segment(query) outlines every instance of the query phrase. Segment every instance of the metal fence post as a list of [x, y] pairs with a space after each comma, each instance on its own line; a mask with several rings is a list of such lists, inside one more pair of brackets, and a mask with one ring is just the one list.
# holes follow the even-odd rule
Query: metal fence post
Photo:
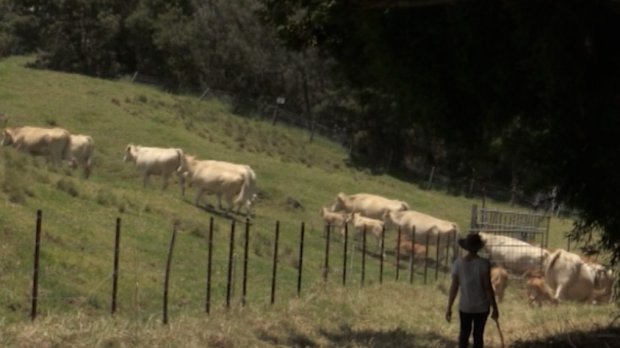
[[365, 278], [365, 270], [366, 250], [366, 238], [367, 240], [366, 233], [366, 225], [364, 225], [363, 229], [363, 233], [362, 252], [362, 265], [361, 280], [361, 284], [362, 288], [364, 286]]
[[426, 246], [425, 256], [424, 275], [424, 284], [427, 284], [428, 263], [429, 253], [429, 252], [430, 232], [428, 231], [427, 230], [426, 237], [426, 243], [425, 248]]
[[439, 231], [437, 231], [436, 250], [435, 269], [435, 280], [438, 280], [438, 274], [440, 262], [440, 256], [439, 258], [441, 248], [440, 245], [440, 235]]
[[327, 281], [329, 269], [329, 250], [330, 244], [331, 226], [327, 224], [326, 229], [326, 233], [325, 254], [323, 274], [324, 281]]
[[383, 225], [381, 234], [380, 257], [380, 264], [379, 279], [379, 283], [382, 284], [383, 280], [384, 257], [384, 252], [385, 232], [385, 228]]
[[416, 231], [414, 226], [411, 231], [411, 242], [410, 263], [410, 272], [409, 281], [411, 285], [413, 282], [414, 274], [415, 254], [415, 235]]
[[348, 241], [348, 224], [345, 224], [343, 249], [343, 271], [342, 282], [343, 286], [346, 286], [347, 270], [347, 261]]
[[227, 276], [226, 301], [226, 308], [228, 309], [230, 306], [232, 287], [233, 263], [234, 251], [235, 229], [235, 220], [232, 220], [231, 225], [230, 237], [229, 248], [228, 269]]
[[173, 229], [171, 239], [169, 246], [168, 255], [166, 264], [165, 275], [164, 288], [163, 311], [163, 324], [166, 325], [168, 324], [168, 305], [169, 283], [170, 273], [171, 267], [172, 257], [176, 236], [177, 232], [177, 228], [178, 222], [173, 223]]
[[111, 314], [114, 315], [116, 311], [117, 303], [118, 278], [119, 259], [120, 241], [121, 219], [117, 217], [116, 221], [115, 238], [114, 256], [113, 267], [113, 276], [112, 293]]
[[40, 249], [41, 223], [42, 225], [42, 211], [37, 209], [36, 221], [35, 240], [33, 274], [31, 312], [30, 316], [32, 321], [34, 321], [36, 317], [37, 313], [38, 297], [38, 285], [39, 271]]
[[297, 287], [297, 295], [299, 298], [301, 291], [302, 278], [303, 260], [304, 238], [305, 230], [305, 223], [303, 222], [302, 221], [301, 226], [300, 236], [299, 253], [298, 274]]
[[399, 225], [398, 230], [398, 232], [396, 250], [396, 269], [395, 278], [398, 282], [399, 278], [399, 268], [400, 254], [401, 234], [401, 228]]
[[277, 221], [276, 224], [275, 237], [274, 250], [273, 259], [272, 278], [271, 295], [271, 299], [270, 303], [273, 305], [275, 301], [276, 279], [277, 274], [278, 252], [279, 230], [279, 221]]
[[208, 315], [210, 313], [211, 287], [212, 267], [212, 263], [213, 231], [213, 224], [214, 220], [213, 217], [210, 217], [209, 227], [208, 240], [208, 249], [207, 270], [206, 293], [205, 310]]
[[242, 293], [242, 306], [246, 306], [247, 296], [247, 283], [248, 271], [247, 273], [248, 268], [249, 248], [249, 239], [250, 223], [249, 218], [246, 218], [245, 227], [244, 250], [243, 274]]

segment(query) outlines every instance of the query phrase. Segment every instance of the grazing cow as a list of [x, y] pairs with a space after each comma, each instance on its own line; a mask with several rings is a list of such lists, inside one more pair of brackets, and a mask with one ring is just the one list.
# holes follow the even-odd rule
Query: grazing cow
[[611, 292], [611, 287], [613, 283], [612, 271], [607, 269], [601, 265], [593, 263], [586, 263], [581, 259], [579, 255], [559, 249], [549, 256], [545, 262], [545, 281], [554, 292], [555, 299], [560, 300], [570, 300], [574, 301], [596, 303], [608, 297]]
[[[177, 173], [177, 169], [182, 165], [183, 151], [178, 148], [168, 148], [148, 147], [130, 144], [126, 148], [124, 158], [124, 162], [132, 162], [136, 164], [143, 178], [143, 187], [146, 187], [147, 182], [150, 175], [161, 175], [163, 180], [162, 190], [167, 187], [169, 178], [173, 173]], [[179, 174], [179, 182], [183, 193], [183, 177]]]
[[412, 241], [403, 239], [400, 242], [397, 253], [402, 257], [410, 257], [413, 252], [414, 260], [418, 261], [426, 259], [427, 247], [423, 244], [416, 243]]
[[409, 236], [411, 232], [415, 232], [415, 242], [426, 245], [435, 245], [440, 249], [440, 253], [439, 257], [441, 258], [444, 252], [445, 247], [450, 245], [454, 248], [455, 242], [454, 237], [458, 230], [457, 224], [452, 222], [439, 219], [432, 216], [415, 211], [408, 210], [406, 211], [385, 211], [383, 218], [386, 228], [400, 228], [405, 237]]
[[247, 171], [242, 171], [221, 165], [218, 161], [202, 160], [197, 160], [195, 156], [185, 156], [182, 170], [189, 179], [191, 185], [196, 187], [198, 191], [195, 200], [195, 204], [199, 205], [202, 194], [214, 194], [219, 197], [223, 196], [227, 202], [229, 212], [237, 205], [242, 204], [245, 196], [244, 187], [247, 183]]
[[485, 243], [484, 250], [488, 255], [491, 261], [506, 268], [508, 271], [519, 274], [522, 274], [530, 270], [541, 269], [544, 261], [549, 254], [549, 252], [541, 247], [535, 246], [515, 238], [483, 232], [478, 232]]
[[331, 210], [334, 211], [343, 211], [347, 213], [358, 213], [363, 216], [374, 219], [381, 220], [385, 212], [390, 211], [400, 211], [409, 210], [408, 204], [402, 201], [389, 199], [376, 195], [362, 193], [350, 195], [340, 193], [335, 197], [335, 202]]
[[496, 296], [499, 302], [502, 302], [503, 300], [505, 290], [508, 284], [508, 274], [505, 268], [498, 265], [496, 265], [491, 268], [491, 283]]
[[89, 178], [91, 173], [92, 163], [92, 157], [94, 150], [94, 141], [92, 137], [88, 135], [70, 135], [70, 149], [73, 160], [73, 168], [82, 167], [85, 178]]
[[[214, 168], [216, 167], [220, 168], [224, 171], [237, 173], [243, 177], [243, 184], [239, 193], [239, 200], [234, 202], [237, 209], [237, 213], [239, 213], [243, 205], [246, 211], [246, 215], [249, 217], [251, 213], [251, 208], [257, 196], [256, 179], [256, 174], [250, 166], [221, 161], [209, 160], [209, 165]], [[197, 163], [207, 162], [208, 161], [197, 161], [195, 156], [184, 156], [182, 165], [177, 169], [184, 179], [189, 175], [188, 166], [188, 161], [193, 161]], [[222, 193], [204, 191], [206, 192], [215, 194], [218, 199], [218, 205], [220, 209], [224, 209], [221, 200]], [[190, 179], [190, 187], [192, 183]]]
[[526, 284], [525, 285], [526, 290], [528, 299], [528, 303], [531, 307], [535, 302], [540, 308], [544, 302], [549, 302], [552, 304], [558, 304], [559, 302], [553, 295], [552, 291], [546, 283], [543, 275], [539, 272], [530, 272], [525, 273]]
[[3, 132], [2, 146], [12, 146], [18, 150], [28, 153], [34, 156], [43, 156], [54, 163], [59, 163], [62, 161], [72, 162], [70, 150], [70, 135], [68, 131], [62, 128], [44, 128], [25, 126], [23, 127], [5, 128]]
[[345, 232], [345, 227], [349, 218], [346, 214], [334, 212], [330, 211], [327, 207], [322, 207], [320, 213], [323, 219], [325, 224], [334, 227], [338, 228], [342, 238], [344, 238]]
[[381, 244], [381, 240], [383, 233], [384, 229], [384, 225], [383, 221], [365, 217], [360, 215], [359, 213], [351, 213], [351, 221], [354, 228], [356, 232], [355, 234], [356, 238], [363, 235], [364, 231], [367, 233], [372, 233], [376, 240], [377, 248], [380, 248]]

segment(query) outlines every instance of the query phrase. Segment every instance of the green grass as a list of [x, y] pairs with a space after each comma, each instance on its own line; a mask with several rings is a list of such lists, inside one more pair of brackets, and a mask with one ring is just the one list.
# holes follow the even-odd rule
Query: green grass
[[[471, 205], [480, 201], [421, 189], [416, 186], [385, 175], [374, 175], [348, 167], [346, 150], [320, 137], [308, 144], [308, 133], [295, 128], [275, 126], [258, 118], [232, 115], [228, 106], [216, 100], [205, 100], [163, 93], [152, 87], [63, 73], [25, 68], [28, 57], [11, 57], [0, 62], [0, 112], [6, 120], [6, 125], [61, 126], [72, 132], [92, 135], [97, 144], [93, 172], [89, 180], [82, 179], [80, 173], [48, 165], [43, 159], [30, 157], [8, 148], [0, 148], [0, 231], [3, 241], [0, 245], [0, 313], [11, 326], [8, 344], [19, 339], [21, 329], [37, 337], [54, 325], [68, 320], [74, 312], [88, 317], [86, 333], [99, 329], [139, 332], [119, 339], [119, 345], [149, 345], [142, 335], [154, 331], [152, 323], [161, 313], [163, 274], [173, 221], [181, 223], [174, 254], [170, 299], [170, 315], [173, 320], [202, 326], [216, 319], [200, 319], [204, 310], [206, 263], [206, 239], [210, 216], [215, 218], [213, 286], [213, 311], [221, 311], [224, 303], [230, 221], [193, 205], [193, 190], [182, 198], [176, 184], [161, 192], [161, 179], [153, 176], [145, 190], [133, 165], [121, 162], [124, 149], [128, 142], [148, 146], [179, 147], [202, 158], [249, 164], [256, 172], [261, 199], [256, 204], [251, 236], [248, 288], [249, 320], [261, 321], [268, 333], [279, 320], [272, 321], [277, 313], [286, 315], [289, 310], [303, 311], [302, 302], [318, 308], [313, 298], [318, 295], [327, 307], [339, 304], [319, 295], [325, 242], [319, 211], [321, 206], [331, 204], [337, 192], [370, 192], [407, 201], [413, 209], [457, 222], [464, 232], [469, 224]], [[22, 323], [29, 314], [33, 241], [36, 209], [43, 211], [40, 311], [45, 323], [34, 328]], [[114, 232], [116, 217], [122, 217], [119, 299], [119, 322], [100, 319], [109, 310]], [[434, 273], [429, 273], [429, 285], [421, 286], [422, 273], [419, 266], [414, 287], [393, 283], [395, 268], [393, 261], [385, 264], [386, 289], [387, 299], [405, 292], [433, 292]], [[282, 303], [281, 312], [262, 311], [269, 307], [274, 227], [280, 220], [280, 234], [277, 303]], [[233, 308], [240, 306], [243, 225], [237, 224]], [[306, 223], [302, 299], [295, 300], [300, 223]], [[339, 282], [342, 275], [342, 246], [338, 236], [332, 236], [330, 282]], [[552, 219], [550, 247], [565, 247], [564, 233], [570, 229], [570, 221]], [[349, 274], [349, 288], [360, 287], [360, 254], [355, 254]], [[378, 281], [378, 260], [368, 257], [366, 286], [373, 288]], [[348, 303], [350, 314], [360, 315], [355, 301], [370, 295], [354, 290], [354, 297], [339, 299]], [[315, 330], [335, 317], [346, 323], [346, 310], [319, 319]], [[221, 335], [215, 330], [195, 338], [201, 343]], [[596, 306], [592, 314], [599, 320], [608, 315], [608, 309]], [[288, 196], [298, 200], [304, 208], [294, 209], [286, 204]], [[246, 316], [242, 310], [236, 313], [215, 326]], [[92, 338], [78, 338], [79, 345], [90, 345]], [[423, 330], [437, 330], [445, 325], [436, 323]], [[509, 209], [505, 204], [489, 202], [494, 208]], [[401, 334], [394, 326], [384, 325], [386, 331]], [[253, 341], [242, 341], [232, 341], [235, 347]], [[406, 282], [407, 272], [402, 268], [401, 282]], [[413, 305], [402, 311], [423, 310]], [[442, 295], [433, 300], [438, 304], [446, 298]], [[391, 232], [388, 245], [393, 245], [395, 237]], [[282, 338], [281, 329], [276, 329], [279, 343]], [[166, 333], [157, 333], [157, 337], [168, 337]], [[341, 295], [347, 290], [335, 289]], [[384, 314], [393, 319], [399, 316]], [[403, 330], [414, 326], [411, 322]]]

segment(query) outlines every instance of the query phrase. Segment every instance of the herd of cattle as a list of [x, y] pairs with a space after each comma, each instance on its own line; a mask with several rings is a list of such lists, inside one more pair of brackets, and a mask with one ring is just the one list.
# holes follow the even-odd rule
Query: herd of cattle
[[[492, 282], [500, 301], [508, 280], [508, 273], [524, 276], [529, 304], [547, 301], [554, 303], [565, 300], [599, 303], [611, 298], [613, 278], [612, 271], [597, 263], [561, 249], [548, 250], [511, 237], [478, 231], [485, 242], [484, 251], [495, 265], [492, 271]], [[400, 229], [405, 237], [398, 246], [400, 255], [426, 255], [426, 245], [434, 245], [442, 255], [447, 249], [456, 247], [455, 238], [459, 231], [458, 224], [415, 211], [405, 202], [365, 193], [349, 195], [339, 193], [331, 207], [323, 207], [320, 212], [325, 223], [338, 229], [344, 237], [345, 226], [351, 223], [356, 237], [365, 231], [375, 237], [378, 247], [386, 230]], [[135, 163], [140, 173], [145, 187], [150, 175], [162, 176], [163, 182], [162, 190], [167, 187], [170, 176], [176, 175], [184, 195], [186, 183], [197, 188], [195, 204], [199, 205], [201, 196], [206, 193], [217, 195], [220, 209], [224, 209], [221, 202], [222, 195], [228, 204], [228, 210], [244, 208], [248, 218], [257, 195], [256, 175], [250, 166], [214, 160], [199, 160], [195, 156], [187, 155], [179, 148], [144, 147], [130, 144], [125, 148], [124, 161]], [[24, 126], [4, 129], [1, 146], [10, 146], [32, 155], [45, 156], [55, 163], [68, 162], [72, 168], [82, 167], [86, 178], [91, 174], [94, 142], [89, 135], [74, 135], [61, 128], [44, 128]]]
[[[561, 249], [549, 250], [512, 237], [486, 232], [478, 232], [485, 243], [483, 251], [491, 260], [494, 265], [491, 273], [492, 283], [499, 301], [503, 299], [508, 280], [509, 273], [523, 278], [529, 304], [541, 304], [546, 301], [556, 303], [566, 300], [593, 303], [602, 303], [612, 299], [613, 271], [592, 260]], [[441, 252], [456, 245], [454, 236], [458, 233], [458, 224], [411, 210], [406, 202], [389, 199], [375, 195], [362, 193], [350, 195], [340, 193], [336, 196], [334, 205], [330, 208], [324, 206], [320, 211], [325, 223], [337, 228], [342, 235], [350, 222], [357, 237], [364, 231], [375, 236], [379, 244], [383, 231], [400, 228], [403, 237], [398, 247], [400, 255], [426, 256], [426, 246], [431, 245], [435, 246], [439, 252], [439, 259], [443, 259]]]

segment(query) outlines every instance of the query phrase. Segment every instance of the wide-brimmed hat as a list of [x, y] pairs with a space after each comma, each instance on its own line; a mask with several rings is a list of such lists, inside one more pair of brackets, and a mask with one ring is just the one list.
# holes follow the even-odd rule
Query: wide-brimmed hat
[[469, 233], [465, 238], [461, 238], [458, 240], [458, 244], [464, 249], [471, 252], [477, 252], [484, 247], [485, 244], [478, 233]]

